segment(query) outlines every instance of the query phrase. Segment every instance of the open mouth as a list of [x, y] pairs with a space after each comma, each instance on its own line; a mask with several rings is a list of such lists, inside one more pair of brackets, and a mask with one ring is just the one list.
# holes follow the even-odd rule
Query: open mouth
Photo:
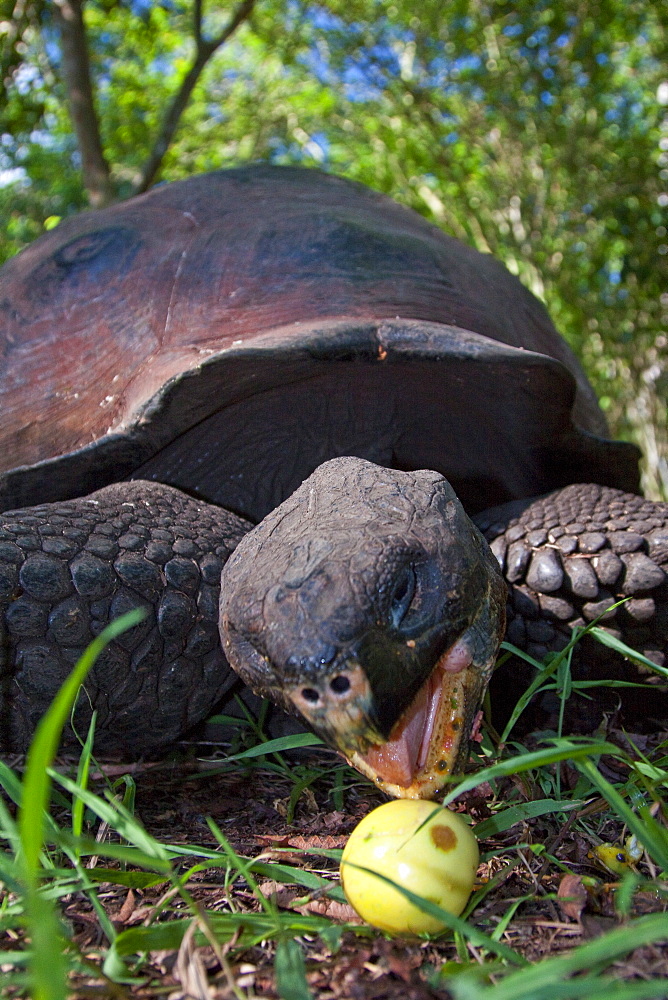
[[394, 726], [387, 743], [372, 746], [363, 754], [356, 752], [349, 758], [351, 764], [372, 779], [390, 796], [407, 798], [427, 798], [435, 794], [456, 766], [467, 745], [470, 727], [477, 707], [480, 684], [479, 672], [472, 666], [472, 658], [462, 643], [457, 642], [442, 655], [413, 701]]

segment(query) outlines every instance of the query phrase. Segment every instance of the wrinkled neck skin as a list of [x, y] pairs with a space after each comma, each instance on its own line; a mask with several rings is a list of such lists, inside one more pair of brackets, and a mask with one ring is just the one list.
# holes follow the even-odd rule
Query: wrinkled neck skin
[[337, 458], [324, 464], [288, 499], [245, 536], [225, 566], [222, 578], [220, 616], [221, 638], [228, 661], [252, 689], [302, 717], [313, 730], [389, 794], [402, 797], [434, 796], [448, 775], [466, 762], [468, 739], [503, 636], [506, 589], [496, 561], [444, 478], [432, 471], [403, 472], [381, 468], [358, 458]]

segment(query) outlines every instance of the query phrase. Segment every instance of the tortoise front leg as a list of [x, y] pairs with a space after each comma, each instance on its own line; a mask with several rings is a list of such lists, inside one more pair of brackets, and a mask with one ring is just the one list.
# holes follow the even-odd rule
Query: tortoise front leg
[[[599, 485], [575, 484], [534, 500], [513, 502], [484, 512], [474, 519], [491, 546], [510, 585], [507, 640], [542, 660], [547, 652], [562, 649], [570, 639], [572, 626], [583, 626], [604, 614], [601, 625], [656, 663], [664, 666], [668, 660], [668, 505]], [[604, 613], [624, 597], [630, 599], [622, 607]]]
[[222, 653], [217, 632], [221, 567], [251, 525], [229, 512], [191, 498], [177, 490], [148, 481], [115, 484], [84, 498], [0, 514], [0, 744], [6, 749], [25, 751], [37, 722], [88, 643], [111, 620], [134, 607], [145, 608], [146, 619], [108, 645], [89, 674], [75, 714], [76, 729], [85, 735], [92, 707], [98, 710], [96, 748], [105, 752], [134, 756], [168, 744], [205, 716], [235, 679]]

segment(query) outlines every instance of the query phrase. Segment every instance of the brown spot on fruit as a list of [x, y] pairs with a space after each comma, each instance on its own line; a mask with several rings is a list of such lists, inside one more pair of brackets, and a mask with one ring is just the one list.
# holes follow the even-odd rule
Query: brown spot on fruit
[[453, 850], [457, 845], [457, 838], [456, 834], [450, 827], [443, 825], [436, 825], [431, 828], [430, 832], [433, 843], [439, 849], [445, 852]]

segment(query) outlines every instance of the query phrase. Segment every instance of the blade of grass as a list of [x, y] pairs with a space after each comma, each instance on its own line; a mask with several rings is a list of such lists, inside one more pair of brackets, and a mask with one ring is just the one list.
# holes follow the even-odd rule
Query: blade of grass
[[[136, 847], [119, 844], [99, 842], [93, 838], [86, 836], [75, 838], [67, 831], [61, 831], [58, 843], [64, 850], [68, 850], [72, 852], [78, 851], [80, 857], [93, 856], [99, 856], [119, 861], [128, 865], [132, 865], [167, 875], [171, 872], [171, 865], [169, 859], [177, 857], [187, 852], [167, 852], [167, 859], [157, 858], [144, 852]], [[188, 852], [189, 857], [193, 852]]]
[[107, 883], [134, 889], [145, 889], [166, 883], [167, 879], [162, 875], [139, 871], [125, 871], [118, 869], [97, 866], [91, 869], [86, 869], [86, 874], [91, 881], [97, 883]]
[[[76, 782], [77, 787], [87, 789], [91, 761], [97, 713], [93, 712], [86, 739], [78, 762]], [[76, 837], [80, 836], [83, 830], [84, 802], [80, 796], [74, 796], [72, 801], [71, 820], [72, 833]]]
[[597, 641], [603, 645], [614, 650], [623, 656], [648, 668], [663, 677], [668, 677], [668, 668], [659, 665], [631, 648], [617, 638], [598, 626], [592, 625], [590, 631]]
[[[597, 967], [604, 967], [639, 947], [668, 941], [668, 919], [663, 912], [642, 917], [616, 928], [605, 935], [575, 949], [567, 954], [545, 959], [533, 966], [510, 972], [500, 981], [489, 987], [482, 987], [478, 982], [476, 992], [471, 991], [472, 982], [468, 972], [448, 980], [448, 986], [458, 1000], [505, 1000], [543, 1000], [594, 995], [593, 984], [589, 978], [587, 991], [579, 992], [579, 982], [562, 983], [568, 977]], [[598, 996], [615, 995], [604, 991], [613, 989], [616, 981], [602, 979], [598, 981], [604, 990]], [[646, 993], [639, 992], [639, 996], [660, 997], [661, 993], [650, 990]], [[564, 991], [560, 994], [553, 989], [563, 985]], [[620, 991], [620, 1000], [624, 994]]]
[[518, 823], [530, 818], [562, 812], [568, 812], [581, 808], [584, 804], [584, 800], [567, 800], [539, 799], [515, 804], [478, 823], [473, 829], [477, 838], [484, 839], [506, 831]]
[[[522, 857], [518, 857], [506, 864], [488, 881], [482, 885], [475, 887], [461, 915], [462, 919], [468, 920], [474, 911], [486, 897], [493, 893], [499, 884], [507, 879], [509, 872], [518, 867], [523, 861]], [[499, 924], [491, 935], [496, 940], [500, 940]], [[498, 857], [498, 853], [494, 852], [494, 857]]]
[[51, 787], [51, 780], [48, 770], [56, 754], [64, 726], [81, 686], [97, 657], [110, 640], [139, 622], [146, 614], [140, 609], [135, 609], [112, 623], [90, 644], [63, 685], [38, 725], [28, 751], [17, 824], [20, 838], [20, 852], [19, 863], [26, 888], [25, 909], [31, 944], [29, 967], [33, 1000], [65, 1000], [67, 967], [65, 944], [53, 904], [38, 891], [40, 856], [44, 840], [45, 820]]
[[121, 802], [108, 802], [88, 790], [81, 788], [73, 781], [67, 777], [49, 768], [48, 772], [50, 776], [75, 797], [81, 799], [87, 807], [104, 821], [108, 822], [119, 835], [149, 856], [158, 861], [167, 862], [169, 858], [166, 848], [148, 833], [137, 819], [125, 808]]
[[607, 742], [576, 742], [560, 740], [558, 745], [524, 754], [518, 757], [506, 759], [468, 776], [459, 782], [445, 797], [442, 804], [446, 806], [462, 794], [487, 781], [491, 781], [497, 778], [541, 767], [564, 760], [578, 760], [585, 757], [609, 753], [614, 754], [618, 752], [618, 748]]
[[260, 904], [267, 914], [277, 918], [278, 914], [276, 908], [261, 892], [251, 872], [251, 867], [249, 863], [238, 855], [231, 846], [220, 829], [211, 817], [207, 817], [207, 825], [215, 838], [234, 867], [248, 884]]
[[282, 938], [278, 941], [275, 958], [274, 967], [277, 991], [282, 1000], [312, 1000], [312, 995], [307, 983], [305, 964], [302, 950], [297, 941], [292, 938]]
[[304, 770], [301, 778], [298, 779], [293, 786], [289, 799], [286, 814], [286, 824], [291, 825], [293, 821], [295, 812], [299, 799], [304, 791], [310, 787], [321, 775], [321, 771], [314, 769]]
[[[324, 937], [331, 936], [331, 922], [328, 918], [288, 911], [282, 913], [278, 922], [274, 916], [263, 911], [258, 913], [236, 912], [204, 911], [207, 921], [220, 942], [226, 942], [239, 935], [237, 944], [241, 947], [249, 947], [262, 941], [281, 937], [306, 934]], [[109, 950], [104, 965], [105, 972], [115, 963], [128, 956], [148, 951], [177, 950], [192, 921], [190, 917], [186, 920], [173, 920], [140, 927], [132, 927], [120, 932]], [[342, 927], [360, 933], [360, 926], [349, 924]], [[205, 941], [199, 930], [196, 934], [196, 940]]]
[[518, 699], [501, 736], [501, 742], [505, 743], [519, 718], [526, 708], [536, 692], [558, 669], [563, 660], [578, 641], [578, 637], [574, 637], [568, 645], [547, 664], [539, 663], [521, 650], [504, 641], [500, 647], [510, 652], [534, 666], [538, 671], [537, 675]]
[[255, 874], [286, 884], [294, 884], [315, 891], [327, 890], [327, 895], [331, 898], [343, 903], [346, 902], [342, 889], [335, 883], [307, 869], [303, 869], [278, 863], [270, 863], [258, 861], [252, 861], [249, 866], [250, 870]]
[[599, 623], [610, 611], [623, 605], [629, 598], [625, 598], [609, 608], [585, 627], [574, 629], [572, 640], [546, 664], [537, 661], [522, 650], [506, 642], [501, 643], [502, 649], [528, 662], [538, 670], [538, 674], [518, 700], [505, 728], [501, 736], [501, 742], [506, 742], [517, 721], [534, 695], [555, 672], [562, 671], [562, 664], [570, 658], [572, 651], [585, 635], [591, 634], [600, 642], [631, 658], [643, 663], [658, 673], [668, 677], [668, 669], [659, 667], [651, 661], [632, 650], [599, 627]]
[[47, 771], [55, 757], [63, 728], [80, 687], [98, 656], [110, 641], [142, 620], [145, 614], [144, 609], [134, 609], [108, 625], [90, 644], [60, 689], [53, 702], [38, 725], [28, 752], [24, 777], [22, 803], [19, 813], [18, 824], [22, 846], [22, 854], [25, 877], [28, 883], [35, 883], [43, 839], [44, 815], [48, 803], [51, 779]]
[[[646, 807], [641, 807], [639, 815], [627, 804], [623, 797], [601, 774], [591, 761], [577, 761], [576, 766], [589, 780], [605, 799], [662, 869], [668, 872], [668, 830], [657, 822]], [[665, 918], [668, 926], [668, 917]]]
[[[517, 995], [518, 1000], [666, 1000], [665, 983], [657, 980], [647, 981], [620, 982], [610, 977], [584, 976], [561, 982], [555, 981], [527, 994]], [[474, 986], [470, 988], [460, 981], [455, 989], [449, 981], [455, 1000], [496, 1000], [496, 994], [492, 995], [488, 990], [481, 991], [480, 987]], [[462, 973], [462, 980], [467, 973]]]
[[97, 887], [90, 877], [87, 869], [83, 868], [78, 859], [75, 861], [75, 868], [80, 880], [80, 887], [79, 891], [86, 894], [97, 916], [101, 930], [111, 944], [116, 936], [116, 930], [106, 911], [100, 901], [97, 894]]
[[[306, 747], [324, 746], [323, 740], [311, 733], [295, 734], [270, 740], [234, 755], [225, 757], [221, 768], [216, 767], [216, 770], [222, 770], [227, 764], [239, 761]], [[198, 774], [193, 777], [204, 777], [212, 773], [212, 769]]]

